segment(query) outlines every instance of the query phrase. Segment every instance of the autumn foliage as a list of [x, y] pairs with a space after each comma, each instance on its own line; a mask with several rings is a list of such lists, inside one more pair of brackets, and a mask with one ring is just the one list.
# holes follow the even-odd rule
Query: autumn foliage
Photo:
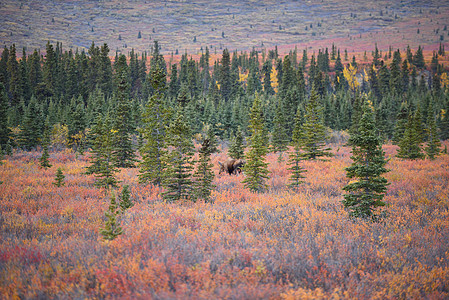
[[[117, 175], [120, 185], [129, 185], [130, 197], [135, 204], [119, 217], [123, 234], [112, 241], [105, 241], [100, 233], [110, 201], [109, 193], [94, 186], [94, 175], [85, 175], [90, 153], [80, 157], [70, 151], [50, 153], [51, 169], [40, 168], [39, 159], [41, 152], [18, 152], [6, 157], [0, 168], [0, 247], [0, 294], [2, 299], [23, 298], [79, 298], [212, 299], [223, 298], [246, 299], [268, 298], [281, 299], [387, 299], [422, 298], [441, 299], [449, 297], [449, 157], [446, 153], [433, 160], [410, 161], [394, 157], [398, 146], [384, 146], [390, 172], [384, 175], [390, 183], [385, 199], [387, 217], [380, 223], [350, 220], [341, 203], [343, 196], [342, 187], [348, 183], [344, 169], [351, 164], [349, 148], [333, 145], [333, 157], [326, 161], [304, 161], [305, 181], [295, 193], [287, 188], [290, 174], [285, 161], [278, 161], [278, 154], [267, 154], [269, 176], [267, 193], [250, 193], [243, 185], [244, 173], [236, 176], [218, 175], [218, 163], [227, 157], [226, 150], [211, 156], [216, 176], [210, 202], [185, 202], [167, 203], [162, 200], [162, 190], [151, 185], [138, 183], [138, 168], [123, 169]], [[52, 184], [56, 170], [64, 168], [65, 186], [57, 187]]]

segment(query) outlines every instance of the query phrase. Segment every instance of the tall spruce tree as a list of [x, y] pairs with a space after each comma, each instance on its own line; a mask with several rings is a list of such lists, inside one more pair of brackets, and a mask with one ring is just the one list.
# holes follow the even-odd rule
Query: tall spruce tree
[[433, 108], [433, 101], [430, 101], [428, 110], [427, 123], [427, 145], [425, 149], [425, 151], [428, 157], [432, 160], [436, 158], [440, 153], [441, 143], [438, 137], [437, 132], [437, 127], [436, 120]]
[[358, 129], [356, 134], [350, 136], [350, 142], [352, 149], [352, 154], [351, 158], [353, 162], [350, 167], [346, 168], [348, 178], [355, 180], [351, 182], [342, 189], [349, 194], [345, 194], [342, 202], [345, 208], [349, 210], [350, 217], [357, 217], [375, 220], [379, 216], [376, 211], [377, 208], [386, 205], [383, 201], [387, 188], [388, 182], [381, 175], [389, 171], [385, 168], [386, 162], [385, 155], [382, 149], [382, 143], [375, 127], [374, 113], [374, 109], [369, 101], [364, 101], [363, 108], [363, 114], [360, 120]]
[[239, 126], [230, 146], [228, 155], [232, 158], [237, 159], [242, 159], [244, 156], [244, 152], [243, 137], [242, 132], [240, 126]]
[[90, 162], [91, 164], [88, 168], [87, 172], [95, 175], [96, 179], [95, 185], [99, 187], [105, 187], [107, 190], [110, 187], [117, 187], [118, 180], [114, 177], [117, 170], [115, 166], [113, 153], [114, 147], [114, 136], [116, 132], [112, 126], [112, 122], [108, 114], [104, 119], [99, 115], [96, 122], [95, 127], [92, 128], [93, 141], [92, 146], [92, 157]]
[[303, 173], [307, 171], [301, 166], [301, 162], [305, 159], [301, 152], [302, 127], [302, 122], [301, 111], [298, 107], [297, 113], [295, 119], [295, 125], [292, 137], [292, 142], [293, 150], [289, 154], [289, 159], [288, 163], [290, 167], [287, 169], [292, 171], [292, 174], [290, 178], [290, 182], [289, 186], [295, 189], [298, 189], [304, 178]]
[[49, 168], [52, 166], [49, 162], [49, 157], [48, 148], [50, 141], [50, 127], [49, 123], [48, 118], [47, 118], [44, 125], [44, 131], [42, 141], [42, 149], [43, 151], [42, 155], [39, 160], [40, 160], [40, 164], [44, 169]]
[[254, 192], [261, 192], [267, 189], [267, 185], [265, 181], [268, 177], [268, 165], [265, 161], [265, 158], [268, 152], [268, 147], [266, 141], [267, 140], [264, 122], [262, 103], [258, 95], [256, 93], [250, 115], [250, 121], [249, 130], [251, 134], [249, 141], [249, 149], [246, 155], [245, 173], [247, 177], [243, 180], [244, 186]]
[[214, 179], [214, 173], [212, 170], [213, 165], [211, 162], [211, 156], [212, 152], [211, 141], [207, 138], [205, 138], [199, 150], [199, 158], [197, 168], [194, 174], [195, 184], [195, 198], [204, 200], [206, 202], [210, 201], [211, 197], [211, 193], [214, 186], [212, 183]]
[[322, 108], [318, 101], [318, 96], [314, 88], [312, 88], [311, 94], [308, 102], [306, 108], [304, 119], [303, 130], [302, 128], [303, 134], [301, 140], [301, 147], [304, 152], [303, 154], [306, 159], [310, 159], [312, 160], [327, 156], [331, 156], [330, 148], [326, 148], [325, 145], [326, 132], [325, 127], [322, 122], [321, 117]]
[[417, 130], [415, 125], [415, 121], [416, 113], [414, 117], [411, 112], [408, 117], [408, 121], [402, 138], [399, 143], [399, 148], [397, 152], [396, 156], [400, 158], [410, 159], [414, 160], [415, 159], [423, 159], [424, 157], [422, 152], [421, 147], [422, 140], [421, 135]]
[[19, 143], [22, 148], [26, 150], [30, 150], [34, 148], [39, 145], [42, 133], [42, 113], [41, 108], [37, 101], [36, 97], [32, 97], [28, 105], [25, 110], [25, 114], [23, 118], [19, 139]]
[[176, 117], [169, 125], [166, 132], [166, 143], [168, 151], [164, 153], [163, 162], [165, 165], [165, 171], [163, 185], [166, 190], [163, 194], [164, 199], [169, 202], [192, 199], [193, 193], [192, 178], [194, 146], [190, 127], [179, 109]]
[[161, 185], [163, 180], [165, 165], [162, 159], [166, 152], [166, 128], [169, 118], [169, 111], [164, 100], [164, 93], [166, 86], [165, 73], [163, 69], [154, 67], [149, 76], [150, 83], [154, 91], [153, 95], [149, 98], [142, 117], [143, 121], [143, 127], [141, 133], [144, 141], [140, 151], [142, 159], [139, 165], [140, 167], [139, 182], [143, 183], [148, 182], [157, 186]]
[[287, 122], [285, 114], [285, 110], [283, 106], [283, 102], [282, 102], [280, 97], [278, 97], [276, 105], [274, 118], [273, 122], [272, 139], [272, 147], [274, 152], [279, 152], [279, 160], [282, 160], [282, 156], [283, 152], [287, 150], [287, 147], [289, 142], [289, 138], [287, 130], [286, 122]]
[[128, 69], [126, 66], [126, 57], [122, 54], [119, 58], [119, 63], [124, 66], [117, 70], [117, 83], [116, 100], [117, 104], [114, 116], [114, 129], [116, 133], [114, 136], [114, 164], [120, 168], [124, 168], [135, 167], [136, 160], [132, 142], [131, 135], [134, 130], [131, 113], [132, 111], [131, 107], [132, 107], [129, 97]]
[[8, 125], [8, 117], [9, 103], [3, 83], [0, 82], [0, 146], [2, 149], [6, 149], [7, 145], [10, 140], [11, 136], [11, 131]]

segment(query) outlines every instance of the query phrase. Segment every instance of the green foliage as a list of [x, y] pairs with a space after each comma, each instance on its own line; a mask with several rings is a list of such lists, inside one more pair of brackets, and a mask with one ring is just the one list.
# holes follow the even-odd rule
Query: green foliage
[[7, 144], [10, 139], [11, 135], [11, 131], [9, 127], [8, 126], [8, 118], [9, 102], [5, 90], [3, 83], [0, 82], [0, 148], [1, 146], [4, 150], [5, 149]]
[[300, 184], [303, 183], [302, 179], [306, 177], [302, 175], [306, 171], [301, 165], [301, 161], [303, 161], [304, 157], [301, 152], [302, 127], [302, 123], [301, 112], [298, 107], [297, 113], [295, 119], [295, 125], [292, 138], [292, 142], [293, 150], [289, 154], [289, 158], [288, 165], [291, 167], [287, 169], [292, 171], [292, 174], [290, 178], [290, 182], [289, 186], [295, 189], [299, 189]]
[[103, 229], [101, 227], [100, 232], [105, 240], [113, 240], [117, 237], [123, 233], [123, 231], [121, 227], [117, 218], [120, 213], [120, 211], [116, 202], [116, 197], [114, 193], [112, 193], [110, 199], [110, 203], [107, 211], [105, 212], [106, 222]]
[[307, 159], [315, 160], [321, 157], [333, 155], [329, 152], [330, 148], [325, 148], [325, 144], [326, 132], [324, 125], [322, 124], [321, 117], [322, 108], [320, 106], [318, 100], [318, 96], [314, 89], [312, 89], [310, 98], [307, 104], [305, 113], [304, 118], [304, 122], [302, 130], [303, 133], [301, 139], [301, 149], [304, 151], [303, 156]]
[[287, 150], [287, 146], [289, 141], [287, 130], [287, 121], [285, 117], [285, 110], [281, 101], [279, 96], [276, 105], [275, 114], [273, 122], [272, 139], [272, 147], [274, 152], [279, 152], [281, 153]]
[[437, 127], [436, 120], [433, 109], [433, 101], [431, 101], [429, 105], [428, 111], [427, 122], [427, 145], [425, 149], [425, 151], [428, 157], [432, 160], [436, 158], [440, 153], [441, 143], [438, 137], [437, 132]]
[[129, 185], [124, 185], [126, 186], [123, 186], [120, 198], [120, 202], [119, 205], [121, 209], [122, 212], [124, 212], [128, 209], [134, 206], [134, 204], [131, 200], [130, 196]]
[[249, 139], [249, 149], [246, 155], [245, 173], [247, 177], [243, 180], [244, 186], [254, 192], [261, 192], [267, 189], [265, 181], [268, 177], [268, 165], [265, 161], [265, 158], [268, 152], [268, 147], [266, 141], [266, 132], [264, 126], [264, 121], [261, 98], [256, 94], [250, 114], [250, 123], [249, 128], [251, 135]]
[[400, 158], [410, 159], [414, 160], [415, 159], [423, 159], [424, 155], [421, 150], [422, 138], [418, 128], [421, 128], [415, 124], [420, 122], [419, 116], [416, 112], [414, 116], [410, 113], [408, 117], [408, 121], [402, 138], [399, 143], [399, 148], [397, 152], [396, 156]]
[[149, 98], [143, 114], [143, 127], [141, 130], [142, 137], [144, 142], [140, 150], [142, 156], [142, 160], [139, 165], [140, 167], [139, 182], [143, 183], [148, 182], [158, 186], [162, 184], [164, 173], [165, 165], [162, 158], [166, 153], [166, 128], [169, 118], [169, 111], [164, 100], [163, 93], [165, 89], [165, 72], [160, 68], [153, 68], [150, 79], [154, 94]]
[[21, 131], [19, 137], [19, 143], [22, 148], [26, 150], [30, 150], [34, 148], [40, 144], [41, 135], [42, 131], [42, 115], [41, 110], [36, 98], [32, 97], [29, 104], [26, 108], [24, 117], [23, 118]]
[[210, 201], [211, 193], [213, 188], [216, 187], [212, 183], [214, 179], [214, 173], [212, 170], [213, 165], [210, 157], [212, 152], [211, 143], [209, 139], [205, 138], [199, 150], [199, 158], [196, 170], [194, 174], [195, 184], [195, 198], [201, 199], [206, 202]]
[[48, 146], [50, 142], [50, 128], [48, 120], [48, 118], [45, 122], [44, 127], [44, 131], [43, 135], [42, 144], [43, 152], [41, 158], [39, 159], [41, 167], [45, 168], [43, 169], [49, 168], [51, 167], [51, 163], [50, 165], [48, 158], [49, 160]]
[[91, 133], [92, 147], [92, 153], [90, 165], [87, 169], [87, 174], [95, 174], [96, 180], [95, 185], [99, 187], [104, 187], [108, 189], [110, 187], [116, 187], [118, 182], [115, 177], [117, 170], [115, 166], [113, 153], [114, 149], [114, 136], [116, 132], [112, 127], [110, 118], [107, 116], [103, 119], [101, 115], [98, 115], [95, 124], [92, 129]]
[[365, 101], [363, 105], [363, 114], [360, 120], [358, 129], [356, 134], [350, 136], [350, 142], [352, 149], [352, 154], [351, 158], [353, 162], [350, 167], [346, 168], [347, 178], [356, 180], [351, 182], [342, 189], [349, 193], [344, 195], [343, 206], [348, 209], [350, 217], [357, 217], [375, 220], [378, 216], [375, 211], [378, 207], [385, 205], [383, 198], [386, 192], [388, 183], [386, 179], [380, 175], [389, 171], [385, 167], [387, 162], [382, 147], [382, 143], [375, 126], [373, 109], [369, 101]]
[[243, 144], [243, 137], [242, 132], [240, 126], [239, 126], [236, 133], [235, 137], [232, 139], [232, 143], [229, 149], [228, 154], [231, 158], [238, 159], [242, 159], [244, 155], [244, 150], [245, 148]]
[[63, 172], [61, 168], [58, 168], [55, 177], [55, 181], [53, 183], [56, 187], [60, 187], [64, 185], [65, 185], [64, 178], [65, 180], [65, 175], [63, 175]]
[[176, 117], [169, 125], [166, 132], [166, 145], [168, 150], [162, 158], [165, 168], [163, 186], [166, 190], [163, 194], [164, 199], [169, 202], [184, 200], [188, 200], [192, 197], [193, 187], [192, 188], [191, 172], [193, 168], [193, 162], [194, 146], [193, 146], [191, 130], [183, 115], [179, 111]]
[[131, 135], [134, 130], [131, 114], [131, 103], [129, 97], [129, 84], [128, 79], [129, 75], [128, 68], [126, 68], [126, 59], [124, 55], [119, 56], [120, 63], [124, 59], [123, 68], [120, 68], [116, 77], [117, 83], [117, 89], [115, 97], [116, 99], [117, 105], [114, 111], [114, 129], [116, 132], [114, 135], [114, 148], [113, 153], [114, 159], [114, 163], [117, 167], [124, 168], [135, 167], [135, 155], [131, 139]]

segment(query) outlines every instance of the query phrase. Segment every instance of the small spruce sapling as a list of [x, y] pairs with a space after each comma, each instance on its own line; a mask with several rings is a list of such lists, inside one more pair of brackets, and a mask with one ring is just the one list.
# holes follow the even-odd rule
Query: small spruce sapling
[[105, 212], [106, 222], [104, 228], [101, 229], [100, 232], [105, 240], [114, 240], [115, 238], [123, 233], [123, 231], [117, 219], [117, 217], [120, 213], [120, 211], [116, 202], [116, 197], [114, 193], [112, 193], [110, 200], [110, 204], [107, 211]]
[[58, 168], [56, 173], [55, 180], [53, 183], [54, 186], [60, 187], [65, 185], [64, 178], [65, 180], [65, 175], [63, 175], [63, 172], [61, 168]]

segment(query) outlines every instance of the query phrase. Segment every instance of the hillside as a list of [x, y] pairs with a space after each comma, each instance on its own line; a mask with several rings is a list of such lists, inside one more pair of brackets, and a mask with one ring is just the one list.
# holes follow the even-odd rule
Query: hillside
[[55, 42], [60, 40], [65, 48], [88, 48], [93, 40], [97, 44], [108, 43], [111, 49], [127, 52], [133, 48], [139, 51], [147, 50], [154, 40], [159, 40], [164, 54], [187, 51], [192, 54], [207, 46], [215, 52], [223, 48], [245, 50], [261, 47], [272, 48], [276, 45], [286, 46], [290, 49], [296, 45], [301, 48], [308, 47], [313, 48], [326, 47], [334, 43], [341, 48], [357, 51], [371, 50], [376, 42], [381, 50], [387, 49], [389, 45], [400, 48], [410, 45], [413, 49], [420, 45], [426, 46], [426, 50], [434, 49], [439, 42], [449, 40], [447, 28], [449, 9], [449, 1], [329, 1], [250, 1], [211, 1], [207, 0], [187, 1], [154, 1], [132, 0], [88, 1], [84, 0], [70, 1], [38, 0], [30, 1], [5, 0], [0, 2], [0, 42], [8, 46], [14, 43], [19, 47], [26, 46], [29, 51], [36, 48], [44, 49], [47, 41]]

